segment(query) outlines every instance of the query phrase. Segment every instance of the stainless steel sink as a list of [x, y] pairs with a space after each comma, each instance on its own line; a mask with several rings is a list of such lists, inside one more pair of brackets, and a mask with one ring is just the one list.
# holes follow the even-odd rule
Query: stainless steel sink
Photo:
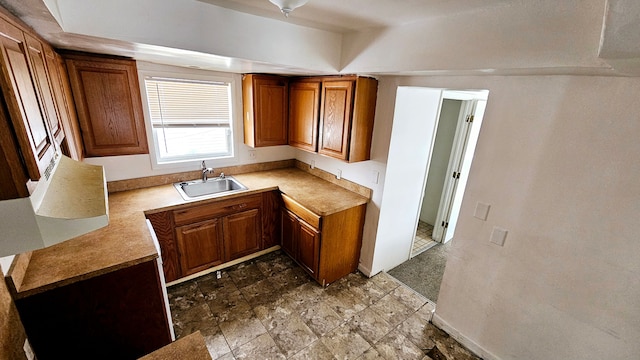
[[174, 186], [180, 194], [185, 200], [190, 200], [205, 197], [212, 197], [220, 195], [224, 195], [238, 191], [247, 190], [247, 187], [240, 183], [234, 178], [230, 176], [227, 176], [223, 178], [211, 178], [204, 182], [202, 180], [198, 180], [176, 183], [174, 183]]

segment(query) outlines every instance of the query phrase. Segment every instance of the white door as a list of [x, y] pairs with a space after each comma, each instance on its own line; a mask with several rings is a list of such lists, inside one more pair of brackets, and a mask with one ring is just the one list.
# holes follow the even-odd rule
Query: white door
[[453, 237], [466, 184], [481, 123], [486, 105], [486, 100], [466, 100], [462, 106], [448, 168], [447, 177], [444, 186], [432, 238], [437, 241], [444, 243], [450, 241]]

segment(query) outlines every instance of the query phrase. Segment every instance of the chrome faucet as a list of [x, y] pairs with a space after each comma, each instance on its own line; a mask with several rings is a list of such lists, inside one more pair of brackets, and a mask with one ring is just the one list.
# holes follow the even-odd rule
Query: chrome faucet
[[213, 168], [210, 168], [206, 167], [205, 161], [202, 161], [201, 167], [202, 173], [202, 181], [205, 182], [207, 181], [207, 174], [212, 173], [214, 172]]

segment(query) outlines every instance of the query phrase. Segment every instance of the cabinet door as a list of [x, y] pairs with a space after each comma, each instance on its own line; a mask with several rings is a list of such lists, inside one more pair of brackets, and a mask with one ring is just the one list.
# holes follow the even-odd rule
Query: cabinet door
[[323, 81], [322, 106], [322, 114], [320, 128], [319, 144], [318, 153], [344, 160], [348, 159], [349, 141], [353, 100], [354, 81]]
[[298, 81], [290, 83], [289, 89], [289, 145], [305, 150], [313, 152], [317, 152], [317, 145], [320, 98], [321, 81]]
[[224, 261], [224, 255], [222, 225], [220, 219], [213, 219], [189, 225], [181, 226], [176, 228], [176, 234], [180, 263], [183, 276], [195, 273], [220, 264]]
[[281, 247], [284, 252], [294, 259], [297, 257], [295, 244], [297, 244], [295, 240], [297, 236], [298, 219], [293, 213], [285, 209], [282, 209], [282, 236]]
[[135, 61], [79, 55], [65, 55], [72, 89], [83, 139], [86, 156], [111, 156], [137, 154], [148, 154], [148, 148], [143, 113]]
[[299, 227], [297, 243], [298, 251], [298, 263], [314, 277], [317, 275], [319, 262], [320, 238], [320, 234], [316, 229], [302, 221], [298, 220]]
[[4, 97], [7, 107], [25, 163], [28, 176], [33, 180], [39, 180], [55, 154], [55, 147], [47, 125], [29, 69], [27, 49], [22, 31], [5, 21], [0, 19], [0, 50], [2, 58], [2, 74], [1, 85], [4, 93]]
[[45, 56], [50, 77], [51, 85], [59, 113], [60, 119], [65, 136], [61, 149], [64, 154], [75, 160], [82, 160], [83, 156], [82, 141], [81, 137], [74, 105], [72, 99], [71, 91], [68, 78], [62, 57], [56, 53], [49, 47], [45, 45]]
[[247, 75], [243, 80], [244, 132], [245, 144], [252, 147], [258, 147], [282, 145], [287, 145], [288, 129], [287, 113], [288, 105], [288, 84], [286, 79], [278, 76], [252, 75]]
[[46, 64], [46, 59], [42, 43], [37, 39], [29, 34], [25, 34], [26, 43], [30, 60], [34, 83], [38, 92], [41, 104], [44, 111], [43, 114], [48, 121], [50, 132], [59, 147], [65, 136], [61, 122], [58, 109], [55, 102], [51, 84], [51, 79]]
[[261, 215], [259, 209], [253, 209], [223, 217], [224, 225], [224, 240], [226, 255], [226, 261], [233, 260], [256, 252], [260, 250], [262, 241], [261, 230]]

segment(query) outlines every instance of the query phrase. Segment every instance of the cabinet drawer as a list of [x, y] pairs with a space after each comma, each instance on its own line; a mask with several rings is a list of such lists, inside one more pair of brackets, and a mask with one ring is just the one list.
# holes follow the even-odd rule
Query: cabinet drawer
[[175, 225], [178, 226], [216, 217], [223, 216], [236, 212], [246, 210], [252, 208], [258, 208], [261, 206], [262, 196], [261, 194], [256, 194], [248, 196], [219, 201], [191, 207], [186, 209], [176, 210], [173, 212]]
[[321, 221], [321, 217], [306, 208], [298, 203], [294, 200], [282, 193], [282, 197], [285, 208], [286, 208], [302, 219], [317, 230], [320, 230]]

